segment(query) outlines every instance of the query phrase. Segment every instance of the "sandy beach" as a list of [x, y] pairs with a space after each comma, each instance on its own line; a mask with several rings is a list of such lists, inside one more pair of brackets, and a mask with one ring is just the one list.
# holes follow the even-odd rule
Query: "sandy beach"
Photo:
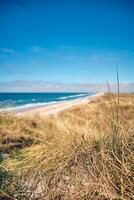
[[21, 115], [32, 115], [36, 114], [43, 115], [54, 115], [62, 111], [81, 104], [86, 104], [86, 103], [94, 101], [96, 98], [103, 95], [103, 93], [99, 93], [97, 94], [96, 94], [89, 96], [76, 99], [67, 101], [58, 102], [54, 104], [52, 104], [41, 106], [29, 108], [26, 108], [22, 110], [18, 110], [14, 111], [16, 113], [14, 114]]

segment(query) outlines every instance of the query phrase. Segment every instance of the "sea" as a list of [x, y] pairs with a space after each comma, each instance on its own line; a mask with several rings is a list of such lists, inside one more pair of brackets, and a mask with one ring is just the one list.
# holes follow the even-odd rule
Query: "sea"
[[69, 101], [75, 99], [84, 97], [92, 95], [94, 93], [65, 93], [61, 92], [63, 93], [0, 93], [0, 111], [17, 109], [22, 110], [27, 108], [38, 107], [50, 104], [54, 104], [65, 101]]

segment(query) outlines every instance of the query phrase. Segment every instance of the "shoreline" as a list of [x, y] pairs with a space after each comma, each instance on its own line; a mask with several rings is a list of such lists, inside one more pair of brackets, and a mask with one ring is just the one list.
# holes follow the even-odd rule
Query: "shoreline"
[[[0, 108], [0, 112], [18, 112], [22, 111], [29, 110], [37, 108], [46, 106], [51, 105], [58, 104], [63, 102], [67, 102], [73, 100], [83, 98], [94, 94], [79, 93], [81, 94], [69, 93], [72, 95], [66, 96], [57, 97], [53, 99], [52, 99], [49, 101], [45, 100], [43, 101], [39, 101], [33, 102], [35, 101], [34, 97], [31, 102], [28, 102], [24, 104], [18, 105], [14, 105], [16, 106], [11, 105], [8, 107], [1, 106]], [[24, 101], [22, 99], [17, 101], [22, 102]], [[30, 94], [29, 92], [28, 94]], [[36, 92], [35, 94], [37, 94]], [[43, 94], [45, 94], [44, 92]], [[64, 94], [63, 92], [62, 94]], [[19, 97], [21, 98], [23, 97]]]
[[88, 96], [75, 99], [66, 101], [62, 101], [54, 103], [47, 104], [38, 106], [36, 107], [26, 108], [19, 110], [13, 111], [11, 111], [17, 115], [32, 115], [36, 114], [43, 115], [54, 115], [60, 112], [68, 109], [74, 106], [76, 106], [82, 104], [83, 104], [96, 100], [96, 98], [104, 95], [104, 93], [99, 93], [92, 95]]

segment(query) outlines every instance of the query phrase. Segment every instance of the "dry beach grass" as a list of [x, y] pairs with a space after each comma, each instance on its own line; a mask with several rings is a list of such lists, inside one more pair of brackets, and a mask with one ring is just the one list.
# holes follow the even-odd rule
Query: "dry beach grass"
[[10, 114], [0, 114], [0, 130], [1, 138], [0, 142], [1, 154], [6, 153], [11, 153], [7, 159], [1, 159], [1, 172], [0, 183], [1, 187], [0, 191], [1, 199], [10, 199], [27, 200], [31, 199], [48, 200], [63, 200], [114, 199], [134, 199], [134, 99], [134, 94], [120, 94], [119, 99], [117, 94], [108, 93], [88, 103], [65, 110], [54, 116], [46, 116], [44, 117], [37, 115], [31, 117], [27, 116], [17, 116]]

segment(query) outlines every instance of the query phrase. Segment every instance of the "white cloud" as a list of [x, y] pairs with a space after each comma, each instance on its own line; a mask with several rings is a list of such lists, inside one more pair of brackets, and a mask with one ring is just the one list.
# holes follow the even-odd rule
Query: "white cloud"
[[[106, 83], [63, 83], [51, 82], [40, 80], [16, 80], [12, 81], [8, 81], [0, 82], [0, 91], [3, 92], [106, 92], [108, 91], [108, 87]], [[120, 83], [120, 91], [123, 92], [134, 92], [134, 83]], [[111, 91], [116, 92], [117, 92], [117, 84], [115, 83], [110, 83], [110, 87]]]
[[74, 56], [68, 55], [64, 55], [66, 56], [62, 56], [60, 57], [66, 60], [73, 60], [74, 58]]
[[115, 53], [105, 53], [101, 52], [103, 53], [92, 53], [89, 57], [90, 60], [94, 62], [103, 62], [101, 61], [106, 62], [104, 61], [113, 62], [118, 62], [120, 59], [120, 55], [119, 55]]
[[47, 54], [48, 56], [53, 58], [54, 59], [59, 59], [67, 61], [73, 60], [75, 57], [75, 56], [68, 54], [70, 53], [58, 52], [55, 52]]
[[97, 55], [94, 54], [90, 56], [90, 60], [93, 61], [98, 61], [100, 57]]
[[4, 53], [12, 54], [16, 54], [17, 52], [15, 50], [7, 48], [1, 48], [0, 51]]
[[134, 56], [134, 51], [129, 50], [125, 49], [124, 50], [122, 49], [123, 50], [118, 50], [113, 52], [111, 51], [98, 51], [98, 52], [96, 51], [90, 52], [89, 59], [90, 61], [99, 63], [100, 62], [118, 63], [118, 62], [132, 59]]
[[33, 48], [32, 46], [30, 50], [35, 53], [40, 53], [44, 51], [45, 49], [45, 48], [38, 46], [33, 46]]

